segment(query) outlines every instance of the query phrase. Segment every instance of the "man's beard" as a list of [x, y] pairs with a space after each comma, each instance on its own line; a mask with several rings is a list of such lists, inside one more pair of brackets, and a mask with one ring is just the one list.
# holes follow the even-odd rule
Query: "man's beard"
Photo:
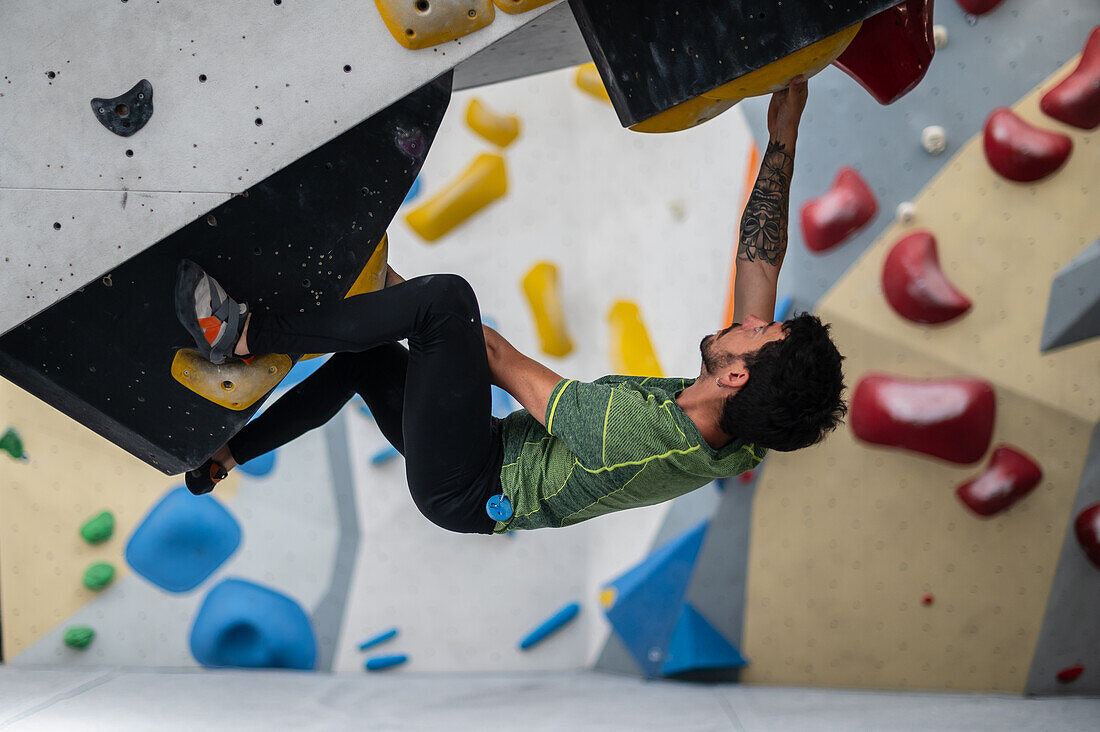
[[740, 327], [740, 324], [734, 323], [725, 329], [717, 333], [706, 336], [700, 341], [700, 350], [703, 367], [705, 372], [712, 375], [730, 363], [734, 359], [730, 354], [720, 353], [716, 353], [715, 341], [723, 335], [736, 327]]

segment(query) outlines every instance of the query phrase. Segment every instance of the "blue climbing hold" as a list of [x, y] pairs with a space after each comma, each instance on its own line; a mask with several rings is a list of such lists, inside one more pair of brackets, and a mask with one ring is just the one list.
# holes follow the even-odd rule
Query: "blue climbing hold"
[[126, 545], [125, 558], [134, 571], [152, 583], [170, 592], [183, 592], [193, 589], [206, 579], [236, 551], [241, 541], [241, 525], [213, 495], [194, 496], [182, 486], [168, 492], [135, 529]]
[[380, 465], [388, 462], [401, 455], [399, 451], [391, 445], [388, 445], [376, 452], [370, 459], [370, 463], [373, 465]]
[[402, 206], [412, 201], [419, 195], [421, 188], [421, 181], [419, 175], [414, 181], [402, 202]]
[[731, 643], [702, 616], [690, 603], [684, 603], [681, 614], [668, 647], [662, 672], [666, 676], [687, 671], [707, 669], [742, 667], [748, 664], [736, 647]]
[[364, 665], [365, 669], [369, 671], [377, 671], [389, 668], [403, 664], [408, 661], [408, 656], [403, 654], [395, 654], [393, 655], [379, 656], [368, 659]]
[[653, 678], [661, 675], [664, 658], [682, 609], [686, 592], [708, 525], [708, 521], [703, 521], [658, 549], [636, 566], [616, 579], [601, 593], [606, 615], [614, 630], [647, 677]]
[[491, 387], [492, 395], [492, 416], [502, 419], [518, 409], [519, 407], [511, 396], [501, 388], [494, 385]]
[[272, 472], [275, 466], [277, 450], [273, 450], [269, 452], [252, 459], [238, 466], [243, 472], [252, 476], [259, 477], [265, 476]]
[[275, 590], [241, 579], [226, 579], [215, 586], [204, 599], [195, 619], [190, 638], [191, 653], [200, 664], [209, 667], [277, 668], [313, 670], [316, 657], [316, 641], [310, 621], [302, 607], [293, 599]]
[[541, 642], [576, 618], [580, 611], [580, 603], [572, 602], [563, 607], [526, 635], [519, 643], [519, 650], [526, 650]]
[[363, 651], [387, 641], [397, 636], [398, 632], [398, 628], [393, 628], [378, 634], [360, 643], [358, 647], [360, 651]]
[[513, 516], [513, 508], [509, 499], [504, 494], [499, 494], [491, 497], [486, 504], [486, 511], [489, 517], [499, 522], [507, 521]]
[[779, 322], [785, 321], [790, 314], [791, 306], [792, 308], [793, 299], [791, 295], [786, 295], [779, 300], [775, 307], [774, 312], [773, 320]]

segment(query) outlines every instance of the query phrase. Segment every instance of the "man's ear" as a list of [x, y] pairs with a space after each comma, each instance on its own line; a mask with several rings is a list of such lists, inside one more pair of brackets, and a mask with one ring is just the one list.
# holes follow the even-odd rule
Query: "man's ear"
[[743, 360], [739, 357], [733, 360], [723, 371], [719, 381], [722, 386], [739, 389], [743, 387], [747, 382], [749, 377], [749, 373]]

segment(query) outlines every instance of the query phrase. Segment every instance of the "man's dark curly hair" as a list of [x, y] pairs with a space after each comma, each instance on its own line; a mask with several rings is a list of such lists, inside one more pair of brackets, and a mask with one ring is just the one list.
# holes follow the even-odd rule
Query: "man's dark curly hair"
[[841, 395], [845, 388], [841, 366], [843, 358], [829, 336], [829, 326], [812, 314], [802, 313], [783, 323], [786, 338], [767, 343], [755, 352], [743, 357], [750, 377], [737, 393], [726, 400], [719, 421], [722, 431], [741, 440], [778, 451], [792, 451], [818, 443], [840, 424], [848, 409]]

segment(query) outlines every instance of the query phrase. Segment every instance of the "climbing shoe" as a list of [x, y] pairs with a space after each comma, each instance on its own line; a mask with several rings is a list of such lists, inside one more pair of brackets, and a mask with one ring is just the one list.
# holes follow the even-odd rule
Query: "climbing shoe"
[[[234, 350], [244, 328], [248, 311], [247, 304], [234, 301], [213, 277], [209, 276], [200, 266], [186, 258], [179, 263], [175, 293], [175, 308], [178, 319], [191, 335], [203, 356], [215, 364], [237, 359]], [[252, 359], [245, 358], [246, 363]]]
[[185, 482], [188, 489], [193, 495], [202, 495], [211, 492], [216, 484], [227, 477], [227, 472], [223, 466], [212, 459], [208, 459], [203, 465], [186, 473]]

